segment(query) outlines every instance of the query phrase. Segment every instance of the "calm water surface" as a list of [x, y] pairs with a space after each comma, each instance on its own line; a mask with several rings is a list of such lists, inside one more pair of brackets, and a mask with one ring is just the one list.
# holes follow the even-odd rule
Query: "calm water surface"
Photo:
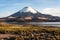
[[27, 22], [27, 24], [35, 25], [46, 26], [56, 26], [60, 27], [60, 22]]

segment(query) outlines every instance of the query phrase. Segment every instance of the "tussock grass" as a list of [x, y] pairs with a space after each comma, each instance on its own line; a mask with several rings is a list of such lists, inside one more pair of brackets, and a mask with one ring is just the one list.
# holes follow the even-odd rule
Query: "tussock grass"
[[[29, 39], [29, 40], [33, 38], [35, 40], [35, 39], [40, 40], [42, 40], [44, 38], [44, 36], [45, 38], [44, 40], [49, 40], [53, 39], [56, 40], [60, 40], [59, 38], [60, 36], [60, 28], [56, 27], [52, 27], [42, 26], [30, 25], [22, 25], [12, 24], [4, 23], [0, 23], [0, 33], [9, 34], [7, 33], [11, 34], [15, 34], [16, 36], [17, 37], [13, 37], [17, 39], [15, 40], [22, 40]], [[46, 35], [49, 37], [45, 37], [45, 35], [46, 36]], [[47, 34], [49, 33], [49, 35], [47, 35]], [[17, 35], [18, 35], [19, 36], [17, 36]], [[42, 37], [42, 38], [41, 39], [41, 37]], [[50, 38], [51, 37], [53, 38]], [[49, 38], [50, 39], [48, 39], [48, 38]]]
[[27, 31], [31, 30], [29, 31], [34, 30], [42, 30], [43, 29], [51, 31], [60, 31], [60, 28], [58, 27], [51, 27], [41, 26], [29, 25], [24, 25], [12, 24], [4, 23], [0, 23], [0, 30], [12, 31], [21, 30], [27, 30]]

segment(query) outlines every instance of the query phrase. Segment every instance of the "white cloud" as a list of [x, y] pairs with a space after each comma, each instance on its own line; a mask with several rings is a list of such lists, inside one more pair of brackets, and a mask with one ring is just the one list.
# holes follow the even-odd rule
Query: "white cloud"
[[59, 9], [57, 8], [44, 8], [46, 9], [42, 9], [40, 12], [44, 14], [49, 14], [55, 16], [60, 16], [60, 7]]

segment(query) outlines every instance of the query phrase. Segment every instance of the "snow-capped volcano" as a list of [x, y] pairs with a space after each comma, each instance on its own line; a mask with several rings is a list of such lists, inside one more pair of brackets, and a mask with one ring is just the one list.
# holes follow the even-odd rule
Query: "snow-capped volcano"
[[29, 6], [28, 7], [24, 7], [21, 11], [20, 9], [20, 12], [30, 12], [34, 14], [38, 12], [33, 8]]
[[10, 19], [13, 20], [24, 20], [25, 22], [25, 20], [38, 21], [55, 21], [60, 20], [60, 17], [53, 16], [51, 15], [43, 14], [39, 12], [33, 8], [29, 6], [30, 7], [25, 7], [21, 10], [20, 10], [17, 12], [7, 17], [6, 18], [10, 20]]
[[25, 7], [21, 10], [20, 10], [17, 12], [9, 16], [12, 17], [21, 17], [30, 16], [34, 15], [38, 13], [38, 11], [33, 8], [29, 6], [27, 7]]

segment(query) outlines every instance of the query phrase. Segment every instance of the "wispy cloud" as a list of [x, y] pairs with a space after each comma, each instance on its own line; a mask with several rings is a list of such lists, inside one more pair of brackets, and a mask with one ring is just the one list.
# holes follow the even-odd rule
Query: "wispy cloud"
[[41, 12], [41, 13], [46, 14], [48, 14], [56, 16], [60, 16], [60, 8], [44, 8], [46, 9], [42, 9]]

